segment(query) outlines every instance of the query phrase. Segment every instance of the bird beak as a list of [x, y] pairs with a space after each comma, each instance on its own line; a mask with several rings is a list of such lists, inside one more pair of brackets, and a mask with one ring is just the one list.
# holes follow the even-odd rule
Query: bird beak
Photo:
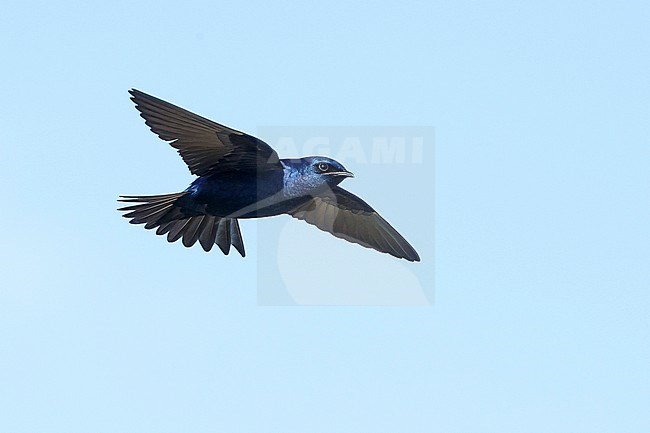
[[338, 171], [336, 172], [331, 172], [325, 173], [323, 174], [329, 175], [345, 177], [354, 177], [354, 174], [348, 171]]

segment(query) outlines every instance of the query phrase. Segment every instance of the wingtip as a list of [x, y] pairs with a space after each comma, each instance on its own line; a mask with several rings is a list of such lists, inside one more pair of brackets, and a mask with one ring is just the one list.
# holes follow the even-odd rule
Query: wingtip
[[421, 260], [417, 252], [413, 251], [413, 254], [403, 255], [395, 255], [393, 254], [395, 257], [406, 260], [410, 262], [420, 262]]
[[130, 100], [131, 100], [138, 105], [138, 101], [142, 101], [147, 99], [148, 98], [153, 98], [152, 96], [142, 91], [135, 88], [131, 88], [128, 92], [130, 96]]
[[409, 256], [403, 257], [407, 260], [411, 262], [420, 262], [421, 260], [419, 255], [411, 246], [411, 250], [408, 255]]
[[411, 250], [409, 254], [410, 257], [408, 258], [413, 262], [420, 262], [421, 260], [419, 255], [415, 249], [409, 244]]

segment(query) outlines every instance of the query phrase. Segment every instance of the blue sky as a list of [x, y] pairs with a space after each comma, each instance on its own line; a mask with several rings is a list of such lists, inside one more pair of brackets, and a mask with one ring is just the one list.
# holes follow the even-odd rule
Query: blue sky
[[[102, 3], [8, 1], [0, 17], [3, 66], [0, 70], [1, 183], [3, 187], [0, 308], [0, 430], [14, 432], [167, 432], [190, 431], [269, 432], [645, 432], [650, 430], [649, 258], [650, 32], [650, 7], [644, 2], [403, 2], [302, 4], [251, 2], [218, 5], [213, 2]], [[382, 212], [421, 251], [423, 262], [413, 265], [346, 243], [290, 218], [243, 223], [248, 258], [186, 249], [129, 224], [115, 211], [117, 195], [167, 193], [185, 188], [193, 178], [174, 151], [148, 131], [127, 97], [131, 86], [150, 92], [225, 124], [254, 134], [286, 127], [290, 136], [306, 126], [328, 136], [338, 129], [432, 127], [420, 164], [345, 163], [357, 176], [344, 184]], [[274, 307], [264, 297], [285, 269], [324, 296], [322, 281], [346, 281], [336, 296], [364, 293], [358, 306], [296, 306], [305, 298], [286, 296]], [[420, 285], [424, 307], [403, 307], [394, 302], [407, 273]], [[291, 251], [299, 249], [293, 271]]]

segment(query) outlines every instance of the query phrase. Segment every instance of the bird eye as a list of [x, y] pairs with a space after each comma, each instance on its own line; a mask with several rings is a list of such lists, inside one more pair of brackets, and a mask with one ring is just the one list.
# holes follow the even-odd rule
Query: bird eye
[[319, 171], [323, 172], [327, 172], [329, 168], [329, 165], [326, 163], [319, 163], [318, 166], [317, 165]]

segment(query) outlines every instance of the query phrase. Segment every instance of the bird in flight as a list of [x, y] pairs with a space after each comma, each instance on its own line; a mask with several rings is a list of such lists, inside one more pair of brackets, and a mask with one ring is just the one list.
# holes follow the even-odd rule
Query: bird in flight
[[343, 180], [354, 175], [335, 160], [320, 155], [294, 159], [280, 159], [275, 151], [266, 143], [252, 136], [217, 123], [136, 89], [129, 90], [132, 100], [152, 132], [175, 148], [188, 166], [191, 173], [199, 177], [183, 192], [148, 196], [121, 196], [119, 201], [130, 204], [119, 209], [132, 224], [145, 224], [145, 229], [156, 229], [156, 235], [166, 235], [169, 243], [181, 239], [184, 246], [191, 247], [198, 241], [206, 253], [216, 244], [226, 256], [232, 246], [244, 257], [245, 251], [238, 218], [257, 218], [288, 214], [342, 239], [410, 261], [420, 261], [417, 252], [402, 236], [367, 203], [353, 194], [338, 186]]

